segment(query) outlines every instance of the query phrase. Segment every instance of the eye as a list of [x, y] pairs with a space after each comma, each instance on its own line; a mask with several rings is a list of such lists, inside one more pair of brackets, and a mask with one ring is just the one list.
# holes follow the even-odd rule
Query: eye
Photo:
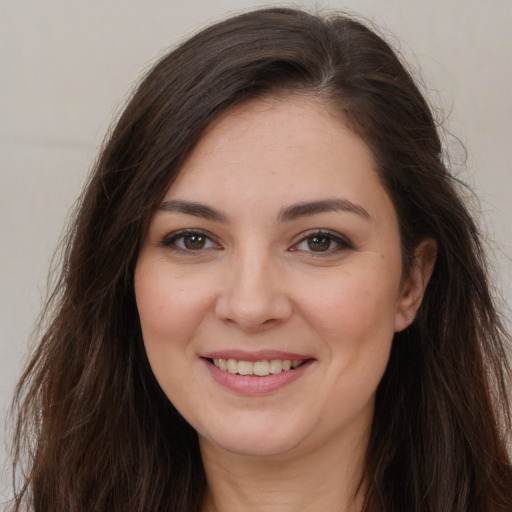
[[316, 253], [319, 255], [326, 255], [336, 253], [346, 249], [353, 249], [354, 247], [352, 243], [342, 235], [336, 233], [324, 231], [315, 231], [302, 238], [299, 242], [293, 245], [289, 250], [292, 251], [301, 251], [305, 252]]
[[170, 249], [173, 250], [185, 252], [198, 252], [211, 249], [223, 249], [220, 245], [212, 239], [211, 235], [202, 231], [182, 230], [177, 232], [172, 233], [164, 238], [161, 243], [161, 245]]

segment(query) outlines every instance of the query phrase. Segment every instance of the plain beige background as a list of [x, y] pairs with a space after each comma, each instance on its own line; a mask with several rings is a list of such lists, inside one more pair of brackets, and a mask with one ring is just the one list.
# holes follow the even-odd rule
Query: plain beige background
[[[1, 324], [0, 343], [0, 432], [4, 438], [4, 419], [27, 348], [29, 336], [44, 294], [48, 266], [68, 214], [83, 184], [109, 124], [142, 71], [179, 40], [223, 16], [254, 6], [277, 5], [277, 2], [221, 0], [31, 0], [0, 0], [0, 222], [1, 238], [0, 283]], [[497, 281], [506, 301], [503, 306], [509, 319], [512, 300], [512, 93], [512, 0], [347, 0], [286, 3], [286, 4], [357, 12], [376, 22], [422, 76], [426, 91], [448, 130], [458, 136], [469, 151], [466, 166], [461, 166], [463, 154], [455, 139], [449, 136], [447, 144], [454, 149], [456, 173], [476, 190], [492, 245]], [[0, 496], [7, 496], [10, 477], [7, 470], [5, 440], [0, 448]]]

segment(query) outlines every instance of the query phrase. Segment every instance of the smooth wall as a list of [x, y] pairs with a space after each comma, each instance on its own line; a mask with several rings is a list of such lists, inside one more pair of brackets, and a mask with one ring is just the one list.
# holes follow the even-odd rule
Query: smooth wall
[[[258, 5], [303, 5], [311, 9], [355, 11], [379, 24], [390, 41], [399, 48], [423, 84], [447, 133], [447, 146], [455, 152], [452, 161], [458, 177], [472, 186], [481, 201], [473, 205], [482, 212], [499, 289], [505, 298], [503, 307], [510, 320], [512, 299], [512, 53], [512, 0], [360, 0], [283, 3], [242, 0], [0, 0], [0, 315], [0, 435], [5, 439], [0, 447], [0, 499], [9, 494], [10, 473], [6, 458], [8, 441], [3, 428], [12, 393], [28, 349], [30, 333], [44, 297], [49, 266], [66, 219], [93, 162], [107, 128], [143, 70], [184, 37], [226, 15]], [[467, 149], [467, 161], [459, 143], [457, 137]]]

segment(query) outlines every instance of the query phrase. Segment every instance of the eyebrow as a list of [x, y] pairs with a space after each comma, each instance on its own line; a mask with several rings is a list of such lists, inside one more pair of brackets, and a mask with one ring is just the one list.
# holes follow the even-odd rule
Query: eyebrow
[[328, 199], [299, 203], [283, 208], [280, 212], [278, 217], [280, 222], [286, 222], [294, 220], [301, 217], [323, 213], [341, 211], [357, 214], [367, 220], [371, 221], [373, 219], [365, 208], [346, 199], [338, 198], [330, 198]]
[[168, 212], [181, 213], [189, 215], [219, 222], [227, 223], [228, 221], [227, 215], [211, 207], [201, 203], [179, 200], [169, 200], [164, 202], [159, 206], [159, 211]]
[[[278, 215], [278, 222], [289, 222], [297, 219], [301, 217], [323, 213], [342, 211], [356, 214], [367, 220], [372, 220], [370, 214], [361, 206], [346, 199], [338, 198], [328, 198], [330, 199], [319, 200], [299, 203], [288, 206], [281, 209]], [[169, 200], [164, 202], [159, 206], [159, 211], [184, 214], [199, 217], [218, 222], [227, 223], [229, 220], [226, 214], [210, 206], [200, 203], [190, 201], [178, 200]]]

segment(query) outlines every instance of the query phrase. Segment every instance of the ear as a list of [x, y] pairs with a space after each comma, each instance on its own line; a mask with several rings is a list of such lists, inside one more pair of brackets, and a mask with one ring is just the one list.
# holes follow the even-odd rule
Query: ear
[[416, 248], [414, 252], [414, 257], [408, 275], [404, 277], [401, 288], [395, 320], [395, 332], [399, 332], [405, 329], [412, 323], [421, 304], [424, 294], [435, 264], [437, 253], [437, 243], [432, 238], [428, 238], [421, 241]]

